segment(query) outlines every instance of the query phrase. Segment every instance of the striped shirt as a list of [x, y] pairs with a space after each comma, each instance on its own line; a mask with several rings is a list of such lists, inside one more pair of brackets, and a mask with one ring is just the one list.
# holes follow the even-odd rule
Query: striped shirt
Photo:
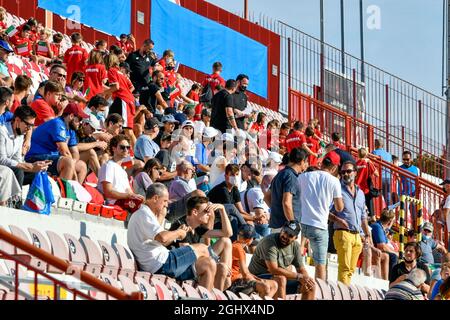
[[400, 282], [389, 289], [385, 296], [385, 300], [424, 300], [424, 297], [421, 291], [409, 280], [405, 280]]

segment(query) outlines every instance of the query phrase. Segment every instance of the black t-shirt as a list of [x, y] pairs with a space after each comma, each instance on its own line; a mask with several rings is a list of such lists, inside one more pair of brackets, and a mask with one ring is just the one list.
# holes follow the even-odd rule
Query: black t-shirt
[[149, 55], [142, 56], [139, 52], [139, 49], [137, 51], [130, 53], [126, 60], [130, 67], [131, 71], [130, 79], [135, 87], [136, 91], [141, 92], [141, 89], [147, 87], [151, 81], [150, 68], [155, 65], [156, 61]]
[[340, 157], [340, 164], [342, 167], [343, 163], [350, 161], [348, 162], [352, 162], [356, 164], [356, 162], [354, 158], [351, 154], [346, 151], [339, 149], [335, 149], [334, 152], [338, 154]]
[[240, 194], [237, 188], [238, 187], [233, 187], [230, 192], [228, 190], [225, 181], [220, 184], [216, 186], [211, 190], [209, 192], [207, 195], [209, 199], [212, 203], [229, 204], [234, 204], [241, 201], [240, 198]]
[[218, 130], [219, 130], [223, 133], [225, 133], [227, 129], [231, 129], [232, 128], [227, 118], [225, 107], [233, 107], [233, 97], [227, 90], [223, 89], [214, 96], [212, 100], [211, 124], [211, 126]]
[[[195, 227], [194, 233], [190, 232], [188, 232], [186, 236], [183, 240], [179, 240], [173, 243], [172, 246], [176, 248], [178, 248], [180, 243], [184, 243], [195, 244], [200, 243], [202, 236], [210, 230], [205, 227], [201, 225], [196, 228]], [[186, 221], [186, 216], [185, 216], [181, 218], [172, 223], [170, 230], [171, 231], [177, 230], [182, 224], [188, 225]]]
[[141, 91], [140, 96], [140, 104], [146, 106], [148, 110], [154, 113], [156, 108], [157, 102], [156, 93], [161, 91], [162, 93], [162, 89], [157, 86], [157, 85], [153, 83], [149, 83], [148, 90]]
[[[237, 91], [232, 95], [233, 99], [233, 107], [238, 110], [243, 111], [245, 110], [247, 106], [247, 102], [248, 98], [245, 92]], [[236, 118], [237, 127], [244, 130], [245, 117], [240, 117], [242, 118]]]
[[[389, 280], [391, 283], [393, 282], [399, 277], [405, 274], [409, 274], [411, 272], [406, 269], [405, 262], [403, 261], [393, 267], [390, 273]], [[431, 277], [430, 274], [429, 269], [425, 264], [421, 262], [417, 262], [416, 268], [424, 270], [426, 274], [426, 279], [425, 283], [429, 285], [431, 281]]]

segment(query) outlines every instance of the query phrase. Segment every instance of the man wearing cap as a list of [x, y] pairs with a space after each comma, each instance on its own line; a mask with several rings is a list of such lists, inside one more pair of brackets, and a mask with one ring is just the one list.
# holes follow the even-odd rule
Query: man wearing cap
[[447, 253], [445, 246], [441, 241], [437, 241], [433, 239], [433, 234], [434, 228], [432, 222], [425, 222], [422, 229], [422, 237], [419, 243], [422, 253], [421, 258], [420, 256], [420, 261], [426, 264], [431, 266], [435, 264], [435, 260], [433, 255], [433, 251], [436, 250], [443, 254]]
[[[315, 296], [315, 284], [314, 279], [310, 278], [305, 268], [301, 254], [300, 244], [296, 241], [301, 229], [300, 225], [297, 221], [293, 220], [285, 223], [280, 232], [271, 234], [260, 241], [252, 258], [248, 269], [253, 274], [262, 279], [274, 279], [278, 284], [278, 298], [286, 299], [286, 294], [291, 294], [302, 293], [302, 300], [314, 300]], [[295, 267], [296, 271], [291, 271], [291, 266]]]
[[195, 171], [194, 166], [189, 162], [185, 160], [181, 160], [177, 165], [176, 169], [177, 175], [170, 185], [169, 192], [169, 199], [172, 201], [176, 201], [182, 198], [187, 194], [192, 192], [196, 189], [189, 183], [193, 178]]
[[62, 116], [50, 120], [37, 127], [33, 133], [31, 143], [31, 147], [25, 158], [26, 162], [32, 163], [39, 161], [51, 160], [52, 162], [48, 169], [51, 174], [67, 180], [77, 180], [81, 185], [84, 181], [87, 173], [86, 163], [80, 160], [79, 156], [78, 143], [76, 133], [81, 119], [89, 118], [81, 109], [78, 104], [68, 104], [62, 112]]
[[121, 34], [120, 36], [120, 40], [115, 43], [115, 45], [122, 49], [127, 55], [132, 52], [133, 52], [136, 45], [135, 44], [135, 39], [133, 35], [132, 34], [128, 35], [126, 34]]
[[8, 57], [9, 54], [13, 52], [13, 50], [9, 44], [9, 43], [4, 40], [0, 39], [0, 86], [11, 86], [13, 82], [11, 77], [10, 76], [7, 65], [6, 64]]
[[161, 145], [161, 138], [164, 134], [168, 135], [172, 135], [175, 129], [175, 125], [179, 123], [174, 117], [172, 114], [167, 114], [162, 117], [161, 121], [163, 125], [162, 129], [159, 131], [158, 135], [154, 140], [160, 147]]
[[211, 169], [208, 162], [209, 154], [208, 146], [212, 143], [212, 140], [216, 137], [219, 132], [212, 127], [205, 127], [203, 131], [201, 142], [196, 143], [195, 147], [196, 147], [195, 155], [194, 160], [194, 164], [197, 168], [197, 171], [205, 173], [209, 173]]
[[298, 183], [300, 191], [301, 203], [301, 216], [296, 216], [296, 219], [300, 221], [302, 225], [302, 231], [305, 238], [309, 239], [312, 250], [316, 270], [315, 277], [326, 281], [326, 264], [329, 238], [328, 225], [328, 220], [330, 211], [330, 207], [333, 203], [336, 211], [341, 212], [344, 208], [341, 185], [337, 177], [340, 164], [340, 157], [334, 152], [330, 152], [324, 158], [322, 162], [321, 170], [314, 171], [301, 174], [298, 178]]
[[[108, 144], [100, 139], [104, 135], [101, 131], [101, 127], [100, 122], [92, 112], [87, 119], [82, 120], [82, 126], [77, 132], [78, 142], [78, 148], [80, 155], [80, 159], [87, 163], [89, 167], [97, 174], [101, 166], [106, 159], [105, 154]], [[100, 162], [99, 155], [101, 155], [104, 160]]]
[[[446, 221], [447, 231], [449, 233], [449, 237], [448, 238], [450, 239], [450, 185], [450, 179], [446, 179], [439, 185], [442, 185], [446, 196], [445, 200], [441, 205], [442, 209], [441, 210], [441, 219], [445, 219], [443, 220]], [[447, 246], [450, 251], [450, 240]]]
[[159, 132], [159, 127], [161, 123], [155, 118], [152, 118], [145, 121], [144, 132], [137, 140], [134, 150], [135, 158], [142, 161], [146, 162], [150, 159], [155, 157], [160, 150], [160, 148], [157, 143], [153, 141], [157, 136]]
[[338, 280], [347, 285], [350, 284], [352, 276], [356, 269], [358, 259], [363, 247], [362, 240], [363, 235], [368, 245], [372, 245], [371, 237], [371, 233], [368, 226], [364, 193], [359, 188], [355, 183], [357, 168], [353, 162], [345, 162], [341, 168], [340, 173], [342, 178], [341, 180], [342, 196], [344, 204], [344, 209], [339, 212], [333, 208], [330, 216], [330, 220], [334, 221], [334, 233], [333, 240], [338, 256]]

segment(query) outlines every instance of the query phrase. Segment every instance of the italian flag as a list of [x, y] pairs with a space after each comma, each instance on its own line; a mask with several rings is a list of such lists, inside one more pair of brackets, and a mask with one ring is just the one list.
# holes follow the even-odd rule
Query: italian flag
[[26, 206], [33, 210], [38, 211], [44, 210], [46, 205], [44, 191], [40, 189], [36, 188], [33, 194], [26, 200]]
[[8, 37], [11, 37], [15, 35], [18, 31], [15, 26], [10, 26], [5, 32]]
[[16, 46], [17, 53], [20, 54], [18, 55], [24, 54], [29, 52], [28, 42], [26, 42], [21, 44], [20, 44]]
[[44, 41], [39, 41], [38, 43], [37, 50], [40, 52], [48, 52], [48, 50], [47, 43]]

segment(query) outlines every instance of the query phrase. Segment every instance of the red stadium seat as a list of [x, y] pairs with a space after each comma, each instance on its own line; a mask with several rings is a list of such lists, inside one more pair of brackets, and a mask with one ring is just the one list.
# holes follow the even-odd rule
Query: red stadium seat
[[201, 299], [201, 295], [199, 293], [194, 287], [189, 284], [185, 282], [183, 282], [182, 287], [186, 293], [187, 297], [193, 299]]
[[158, 300], [156, 293], [156, 290], [149, 282], [142, 278], [138, 277], [136, 277], [136, 282], [139, 289], [143, 294], [144, 296], [144, 300]]
[[[21, 255], [25, 256], [23, 257], [29, 257], [25, 259], [30, 259], [28, 263], [32, 266], [42, 271], [46, 271], [47, 267], [47, 264], [43, 261], [35, 257], [31, 256], [26, 252], [20, 249], [16, 248], [16, 254]], [[32, 243], [26, 233], [20, 228], [14, 225], [10, 225], [9, 227], [11, 231], [12, 234], [24, 240], [29, 243]]]
[[109, 274], [110, 275], [114, 277], [117, 277], [120, 268], [119, 259], [116, 253], [112, 247], [108, 244], [106, 242], [98, 240], [103, 257], [103, 273]]
[[90, 239], [84, 236], [81, 237], [81, 242], [84, 248], [86, 253], [87, 259], [86, 271], [91, 273], [97, 276], [102, 272], [103, 266], [103, 258], [101, 253], [97, 245]]
[[[71, 262], [72, 263], [77, 266], [78, 266], [84, 270], [87, 263], [86, 253], [85, 252], [82, 246], [78, 240], [73, 236], [69, 234], [65, 233], [64, 237], [66, 240], [69, 250], [69, 258]], [[98, 272], [97, 276], [101, 273], [99, 272]]]
[[173, 296], [172, 291], [168, 289], [166, 285], [161, 281], [152, 277], [150, 280], [150, 282], [154, 287], [156, 290], [156, 294], [158, 298], [158, 300], [173, 300]]
[[116, 249], [118, 255], [120, 268], [119, 274], [122, 275], [129, 277], [130, 279], [134, 279], [136, 271], [135, 265], [135, 261], [132, 254], [124, 247], [121, 245], [115, 242], [114, 246]]
[[[66, 244], [59, 235], [51, 231], [47, 231], [47, 235], [50, 241], [51, 247], [51, 253], [55, 256], [66, 261], [69, 261], [69, 251]], [[54, 266], [49, 266], [48, 268], [48, 272], [53, 273], [63, 273], [63, 271], [53, 267]]]

